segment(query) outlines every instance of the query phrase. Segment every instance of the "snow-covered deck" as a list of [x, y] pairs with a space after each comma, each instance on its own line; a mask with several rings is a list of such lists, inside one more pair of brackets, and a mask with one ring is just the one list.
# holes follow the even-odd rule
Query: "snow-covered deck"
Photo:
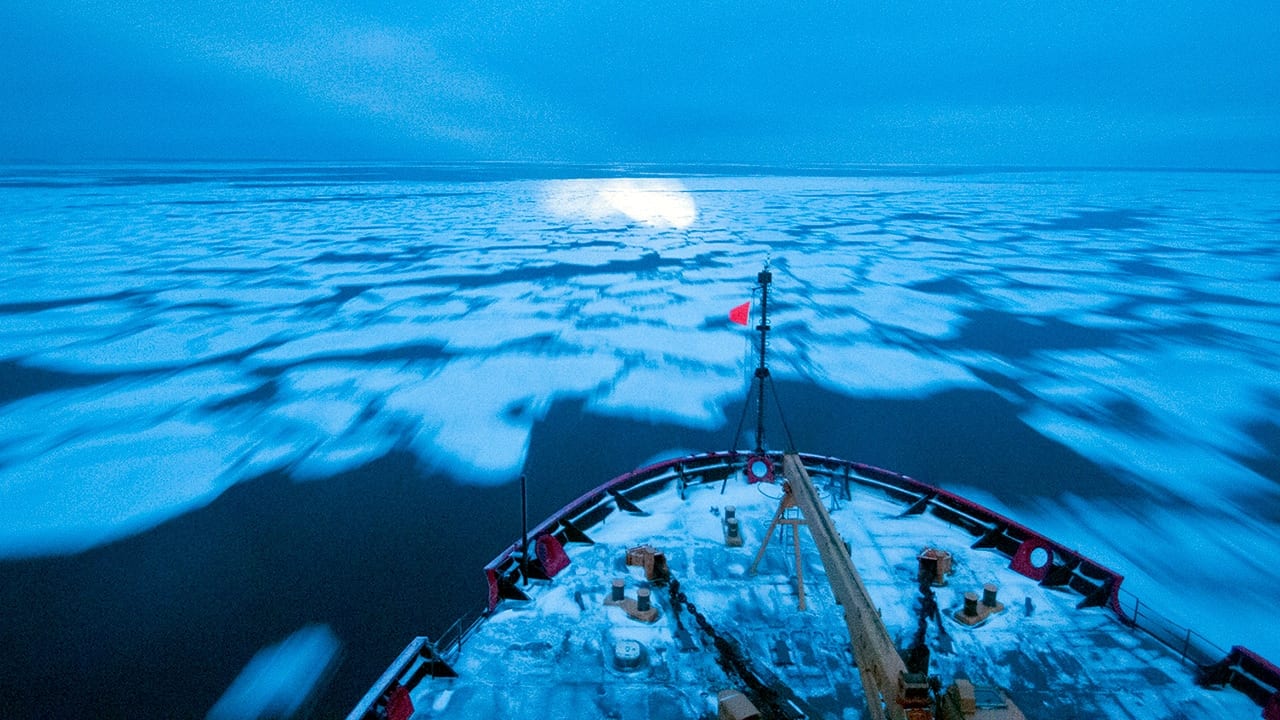
[[[638, 502], [646, 516], [614, 511], [586, 530], [595, 544], [569, 543], [565, 548], [572, 563], [553, 579], [528, 582], [529, 601], [504, 601], [460, 644], [444, 652], [458, 678], [424, 677], [408, 690], [417, 718], [575, 717], [630, 718], [715, 717], [717, 692], [743, 683], [725, 672], [715, 645], [686, 608], [676, 611], [667, 587], [651, 588], [659, 619], [648, 625], [605, 603], [613, 578], [625, 578], [628, 598], [645, 583], [642, 569], [623, 564], [627, 548], [646, 543], [665, 553], [672, 576], [715, 633], [736, 642], [758, 676], [811, 717], [856, 718], [867, 712], [843, 620], [807, 528], [799, 530], [808, 609], [798, 610], [794, 548], [788, 528], [769, 545], [756, 576], [747, 572], [782, 496], [780, 485], [746, 483], [739, 474], [726, 481], [689, 485], [682, 500], [674, 482]], [[1258, 718], [1261, 710], [1240, 692], [1204, 690], [1194, 683], [1195, 667], [1139, 630], [1126, 626], [1106, 607], [1076, 609], [1082, 596], [1065, 588], [1051, 588], [1011, 570], [1009, 556], [992, 549], [972, 549], [973, 535], [933, 514], [902, 515], [903, 504], [871, 488], [852, 482], [848, 499], [839, 478], [818, 473], [815, 480], [869, 592], [900, 649], [909, 645], [918, 623], [917, 555], [929, 545], [953, 553], [955, 572], [935, 592], [943, 621], [929, 623], [930, 672], [947, 684], [960, 677], [1005, 688], [1027, 718]], [[985, 583], [995, 583], [1007, 609], [973, 628], [953, 619], [967, 591], [981, 592]], [[739, 548], [725, 545], [724, 520], [726, 507], [735, 506], [745, 542]], [[640, 661], [615, 659], [621, 640], [640, 643]]]

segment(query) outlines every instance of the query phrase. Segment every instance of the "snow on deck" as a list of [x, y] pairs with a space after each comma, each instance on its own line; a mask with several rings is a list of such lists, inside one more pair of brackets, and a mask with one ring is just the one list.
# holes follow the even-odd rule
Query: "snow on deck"
[[[633, 718], [682, 718], [714, 716], [717, 691], [743, 685], [717, 664], [717, 652], [686, 610], [676, 618], [666, 587], [653, 587], [652, 599], [661, 614], [652, 626], [629, 618], [621, 608], [604, 605], [613, 577], [626, 577], [628, 598], [644, 583], [642, 569], [624, 566], [626, 549], [645, 542], [664, 552], [673, 577], [718, 634], [736, 640], [758, 675], [801, 698], [810, 717], [863, 718], [866, 709], [846, 630], [807, 528], [800, 532], [807, 609], [798, 610], [793, 539], [785, 527], [770, 543], [755, 577], [747, 573], [782, 496], [777, 484], [749, 485], [732, 478], [722, 492], [720, 482], [691, 487], [683, 501], [672, 487], [640, 502], [648, 517], [615, 512], [587, 531], [596, 544], [571, 544], [566, 549], [573, 563], [552, 581], [531, 581], [526, 589], [532, 601], [504, 601], [450, 659], [458, 678], [425, 678], [410, 692], [417, 718], [570, 717]], [[1006, 688], [1027, 718], [1246, 718], [1259, 716], [1259, 708], [1238, 692], [1204, 690], [1194, 684], [1194, 667], [1141, 632], [1124, 626], [1105, 608], [1076, 609], [1080, 596], [1063, 589], [1047, 588], [1008, 569], [1009, 559], [995, 551], [970, 549], [971, 536], [930, 514], [899, 517], [902, 505], [854, 483], [850, 501], [829, 490], [822, 494], [896, 645], [907, 648], [917, 627], [916, 555], [928, 545], [952, 552], [956, 570], [935, 593], [943, 618], [942, 628], [930, 621], [927, 639], [933, 654], [929, 672], [947, 684], [959, 677]], [[953, 619], [967, 590], [981, 593], [984, 583], [996, 583], [1006, 610], [972, 629]], [[726, 547], [722, 529], [726, 506], [736, 506], [744, 540], [742, 547]], [[618, 667], [614, 649], [621, 640], [636, 640], [643, 650], [638, 668]], [[827, 479], [814, 476], [821, 490]]]

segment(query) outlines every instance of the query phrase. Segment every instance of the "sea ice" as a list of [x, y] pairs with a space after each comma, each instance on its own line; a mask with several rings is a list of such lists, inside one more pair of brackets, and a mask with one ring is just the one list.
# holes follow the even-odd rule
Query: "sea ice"
[[307, 625], [277, 644], [264, 648], [255, 654], [208, 714], [208, 720], [256, 720], [268, 718], [292, 718], [308, 702], [337, 656], [341, 643], [328, 625]]
[[[67, 183], [1, 194], [0, 357], [22, 367], [57, 371], [14, 382], [0, 418], [0, 553], [39, 553], [84, 547], [148, 527], [211, 500], [230, 485], [272, 468], [320, 478], [406, 444], [426, 461], [472, 482], [503, 483], [519, 475], [533, 428], [557, 399], [581, 399], [590, 411], [704, 429], [723, 426], [723, 402], [740, 390], [752, 366], [750, 330], [728, 325], [728, 309], [751, 298], [753, 276], [767, 258], [774, 269], [772, 356], [775, 378], [820, 384], [850, 397], [915, 396], [992, 381], [1035, 430], [1110, 469], [1119, 486], [1233, 513], [1274, 494], [1275, 479], [1241, 463], [1273, 452], [1249, 429], [1266, 420], [1275, 403], [1277, 339], [1274, 177], [1193, 173], [1018, 173], [843, 177], [736, 177], [494, 182], [385, 182], [307, 171], [305, 184], [284, 180], [237, 186], [212, 171], [201, 182], [83, 186], [109, 170], [77, 168], [44, 174]], [[1044, 321], [1025, 336], [983, 340], [970, 322], [984, 311]], [[1217, 544], [1179, 546], [1204, 573]], [[1255, 532], [1257, 555], [1280, 553], [1280, 540]], [[1099, 553], [1129, 562], [1100, 526]], [[1232, 567], [1265, 583], [1273, 576], [1243, 562]]]
[[11, 554], [37, 554], [54, 549], [65, 552], [76, 551], [147, 528], [175, 513], [209, 502], [230, 484], [225, 476], [246, 440], [219, 428], [169, 419], [151, 426], [103, 429], [86, 438], [71, 440], [23, 462], [0, 469], [0, 491], [3, 495], [5, 522], [0, 528], [0, 544]]
[[618, 373], [619, 363], [611, 358], [598, 356], [545, 358], [524, 354], [511, 354], [455, 360], [421, 381], [400, 387], [386, 394], [382, 400], [385, 410], [416, 425], [418, 430], [413, 444], [427, 463], [452, 469], [454, 476], [464, 482], [491, 484], [510, 482], [522, 466], [533, 423], [545, 413], [553, 400], [562, 395], [587, 396]]
[[855, 343], [845, 347], [835, 348], [820, 346], [811, 349], [809, 353], [809, 370], [818, 382], [856, 396], [865, 396], [926, 394], [950, 387], [977, 386], [979, 382], [964, 368], [948, 361], [921, 356], [904, 349], [884, 347], [865, 343]]
[[673, 379], [671, 370], [651, 366], [632, 368], [626, 371], [601, 394], [591, 400], [589, 407], [593, 410], [606, 414], [640, 418], [652, 421], [666, 421], [689, 427], [713, 429], [723, 426], [726, 420], [723, 410], [725, 402], [742, 392], [742, 379], [735, 373], [681, 372], [678, 379]]

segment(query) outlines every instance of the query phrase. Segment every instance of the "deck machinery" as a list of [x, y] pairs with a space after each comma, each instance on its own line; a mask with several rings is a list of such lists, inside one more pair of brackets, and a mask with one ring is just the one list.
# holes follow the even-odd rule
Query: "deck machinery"
[[[837, 602], [842, 607], [870, 715], [873, 720], [1022, 720], [1024, 716], [1005, 694], [993, 688], [983, 688], [984, 695], [996, 702], [977, 703], [978, 689], [962, 678], [944, 693], [939, 693], [940, 684], [927, 673], [927, 652], [914, 654], [916, 667], [909, 668], [895, 646], [854, 565], [848, 549], [820, 498], [798, 454], [788, 453], [783, 458], [784, 494], [751, 568], [754, 573], [776, 528], [783, 524], [808, 526]], [[804, 609], [803, 578], [797, 578], [800, 608]], [[791, 507], [800, 511], [800, 517], [787, 517]], [[800, 546], [796, 537], [797, 555]]]

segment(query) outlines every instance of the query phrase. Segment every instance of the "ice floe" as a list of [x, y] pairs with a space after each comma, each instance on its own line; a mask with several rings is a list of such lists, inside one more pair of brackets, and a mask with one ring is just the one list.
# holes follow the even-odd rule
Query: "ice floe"
[[208, 714], [209, 720], [252, 720], [295, 717], [311, 700], [337, 657], [341, 642], [327, 625], [308, 625], [276, 644], [265, 648], [255, 654]]

